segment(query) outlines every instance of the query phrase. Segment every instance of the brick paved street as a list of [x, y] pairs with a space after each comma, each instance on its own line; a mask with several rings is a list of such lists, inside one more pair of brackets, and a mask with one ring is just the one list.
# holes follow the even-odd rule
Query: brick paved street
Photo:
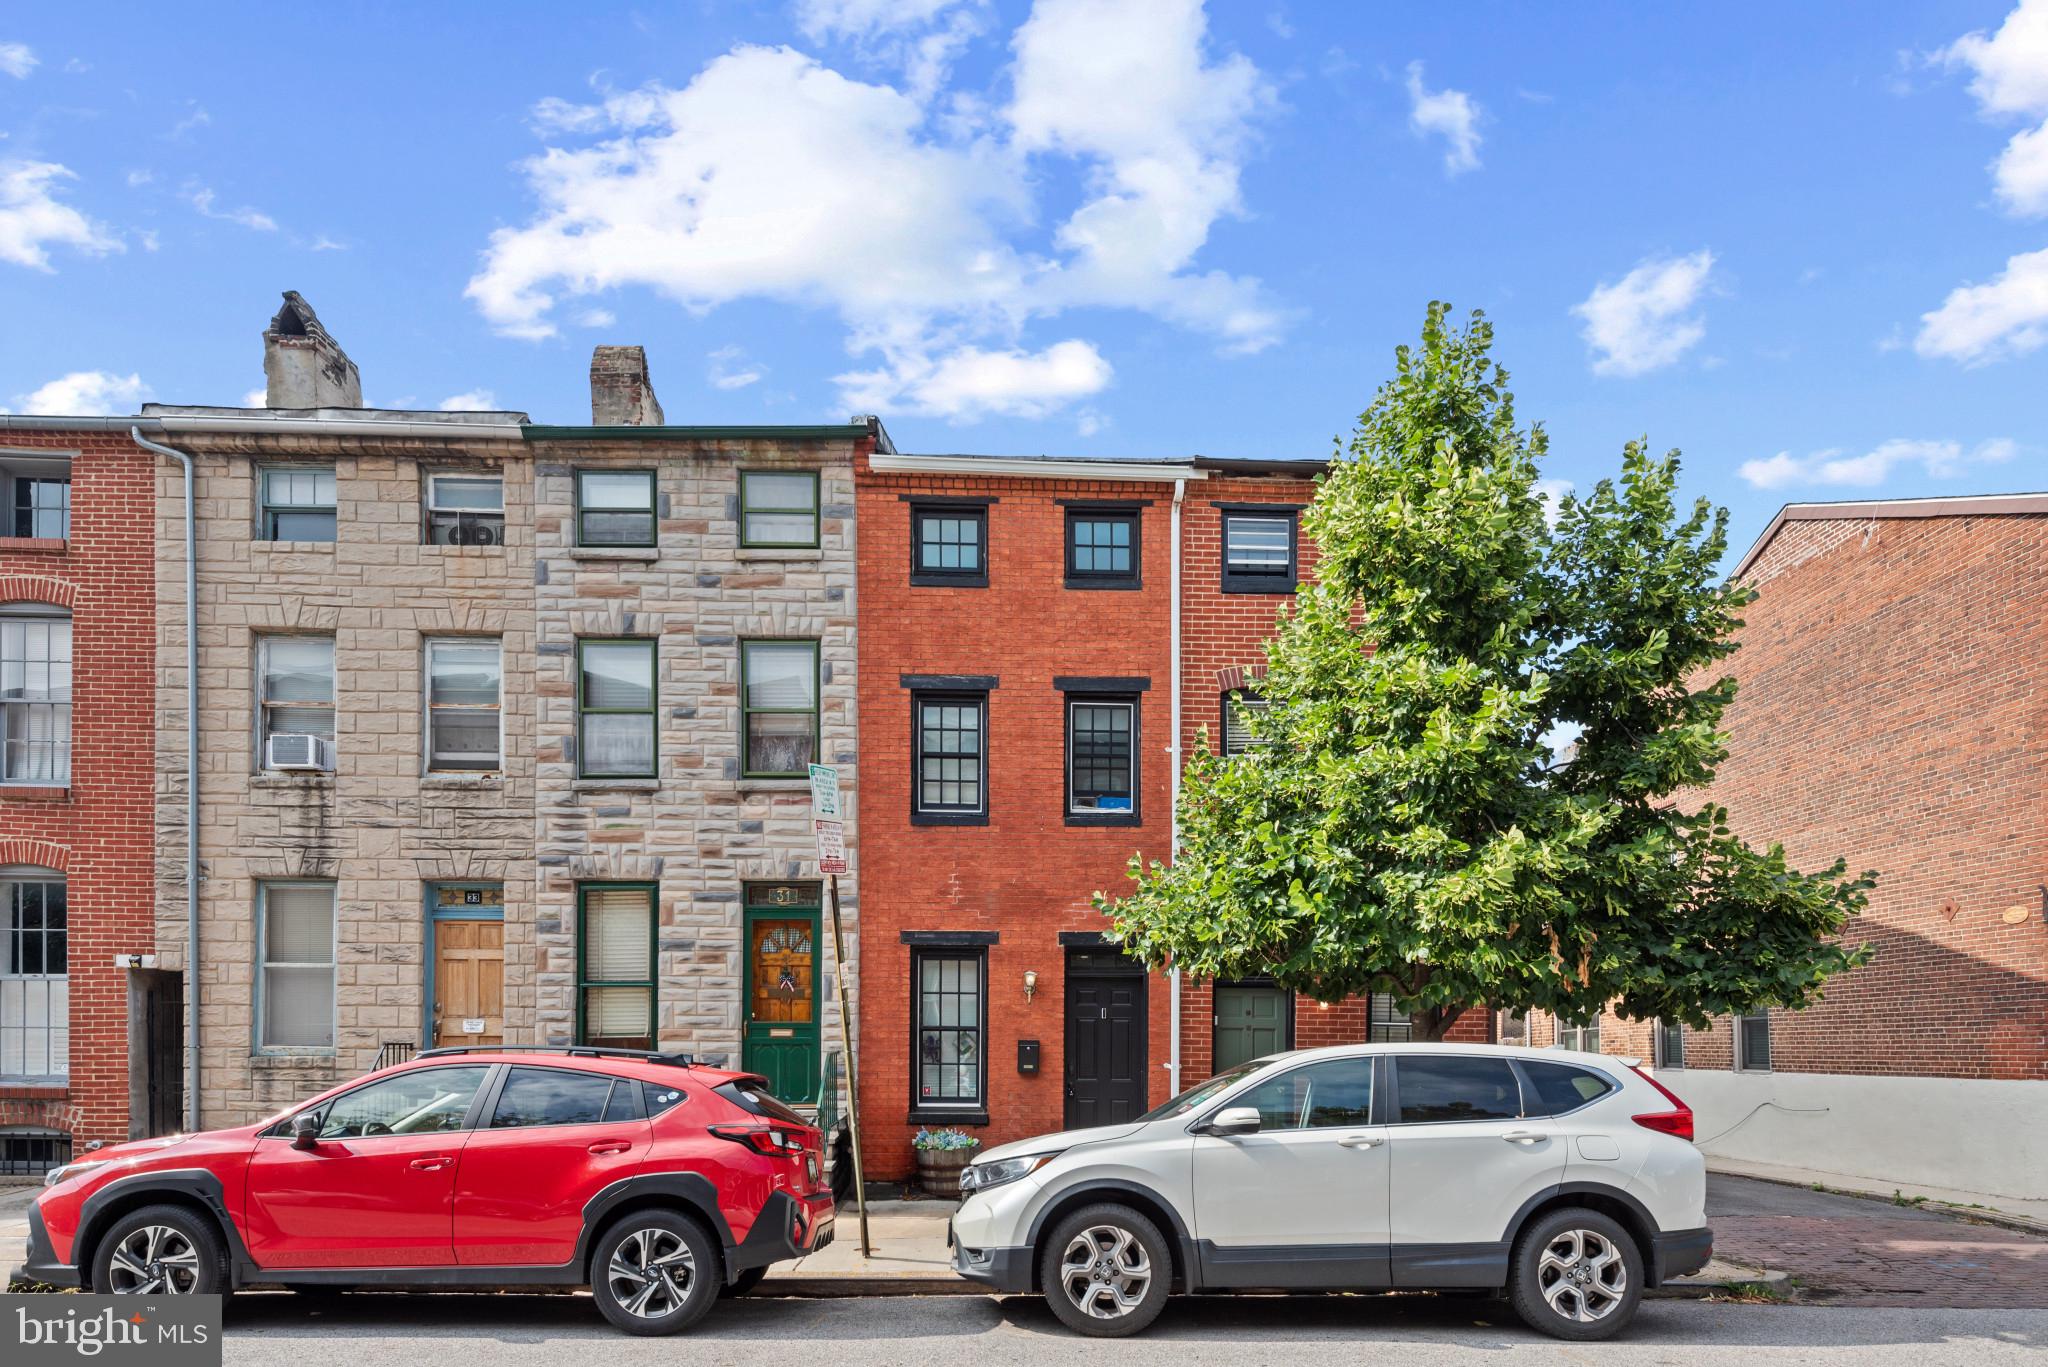
[[1900, 1207], [1887, 1203], [1719, 1175], [1710, 1177], [1708, 1207], [1718, 1257], [1795, 1276], [1800, 1300], [1837, 1305], [2048, 1308], [2048, 1239], [1972, 1222], [1933, 1208]]

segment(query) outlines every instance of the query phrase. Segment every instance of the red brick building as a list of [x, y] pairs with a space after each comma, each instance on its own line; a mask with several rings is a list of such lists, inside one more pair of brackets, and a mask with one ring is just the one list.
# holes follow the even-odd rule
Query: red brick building
[[[1730, 667], [1741, 687], [1724, 721], [1731, 751], [1708, 795], [1729, 809], [1733, 830], [1756, 843], [1781, 841], [1796, 868], [1823, 868], [1838, 857], [1881, 876], [1866, 913], [1847, 928], [1845, 939], [1874, 946], [1875, 960], [1831, 983], [1822, 1002], [1802, 1012], [1771, 1011], [1701, 1032], [1605, 1018], [1597, 1042], [1606, 1052], [1651, 1057], [1698, 1113], [1702, 1148], [1722, 1162], [1764, 1164], [2035, 1199], [2048, 1198], [2048, 665], [2048, 495], [2015, 495], [1786, 506], [1736, 567], [1736, 577], [1758, 589]], [[1554, 1036], [1541, 1021], [1531, 1024], [1540, 1045]]]
[[[154, 974], [142, 965], [153, 950], [154, 665], [155, 661], [154, 460], [112, 422], [0, 417], [0, 788], [0, 1172], [40, 1172], [74, 1146], [150, 1132], [146, 1056]], [[171, 1048], [165, 1128], [176, 1128], [178, 999], [169, 993]]]

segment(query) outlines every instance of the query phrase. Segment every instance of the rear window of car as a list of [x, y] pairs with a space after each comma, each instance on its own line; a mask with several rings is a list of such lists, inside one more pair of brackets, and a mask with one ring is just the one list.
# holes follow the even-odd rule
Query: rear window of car
[[504, 1128], [603, 1123], [614, 1078], [566, 1069], [514, 1067], [509, 1072], [490, 1121], [491, 1128]]
[[1400, 1119], [1403, 1124], [1513, 1119], [1520, 1116], [1520, 1092], [1512, 1067], [1505, 1059], [1464, 1056], [1426, 1057], [1402, 1054], [1395, 1059]]
[[1525, 1114], [1532, 1116], [1556, 1115], [1577, 1109], [1614, 1089], [1613, 1081], [1591, 1070], [1557, 1063], [1525, 1061], [1520, 1065], [1529, 1084], [1529, 1095], [1525, 1096]]
[[719, 1085], [713, 1089], [717, 1094], [752, 1114], [785, 1123], [807, 1125], [811, 1122], [771, 1095], [758, 1079], [738, 1078]]

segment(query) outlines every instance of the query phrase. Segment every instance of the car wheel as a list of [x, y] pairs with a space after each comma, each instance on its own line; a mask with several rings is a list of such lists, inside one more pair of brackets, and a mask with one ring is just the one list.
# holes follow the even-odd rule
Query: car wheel
[[1086, 1207], [1059, 1221], [1041, 1247], [1040, 1276], [1044, 1294], [1056, 1317], [1073, 1330], [1093, 1337], [1118, 1337], [1134, 1334], [1149, 1326], [1161, 1312], [1171, 1290], [1172, 1264], [1168, 1241], [1154, 1222], [1129, 1206], [1103, 1204]]
[[221, 1241], [211, 1220], [184, 1206], [161, 1205], [142, 1208], [119, 1219], [99, 1242], [92, 1267], [93, 1289], [102, 1293], [163, 1295], [220, 1294], [227, 1290], [227, 1270]]
[[672, 1211], [650, 1210], [628, 1214], [608, 1230], [594, 1252], [591, 1273], [592, 1294], [601, 1312], [616, 1327], [630, 1334], [651, 1336], [678, 1333], [699, 1321], [717, 1299], [724, 1274], [718, 1245], [699, 1220]]
[[1510, 1273], [1509, 1298], [1517, 1314], [1532, 1328], [1559, 1339], [1590, 1341], [1605, 1339], [1623, 1330], [1636, 1313], [1644, 1283], [1642, 1256], [1633, 1238], [1616, 1220], [1590, 1209], [1569, 1208], [1550, 1212], [1525, 1230], [1517, 1244]]
[[766, 1265], [741, 1271], [724, 1289], [723, 1294], [730, 1296], [740, 1296], [746, 1294], [760, 1283], [770, 1269]]

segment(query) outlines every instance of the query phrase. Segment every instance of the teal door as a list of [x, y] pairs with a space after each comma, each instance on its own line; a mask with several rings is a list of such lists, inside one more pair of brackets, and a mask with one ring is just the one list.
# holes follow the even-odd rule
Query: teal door
[[1214, 1071], [1219, 1073], [1244, 1062], [1288, 1048], [1287, 992], [1269, 985], [1230, 984], [1214, 987]]
[[819, 942], [821, 917], [814, 906], [749, 907], [746, 914], [747, 988], [743, 1044], [743, 1066], [767, 1078], [774, 1095], [785, 1102], [807, 1104], [815, 1101], [820, 1078]]

